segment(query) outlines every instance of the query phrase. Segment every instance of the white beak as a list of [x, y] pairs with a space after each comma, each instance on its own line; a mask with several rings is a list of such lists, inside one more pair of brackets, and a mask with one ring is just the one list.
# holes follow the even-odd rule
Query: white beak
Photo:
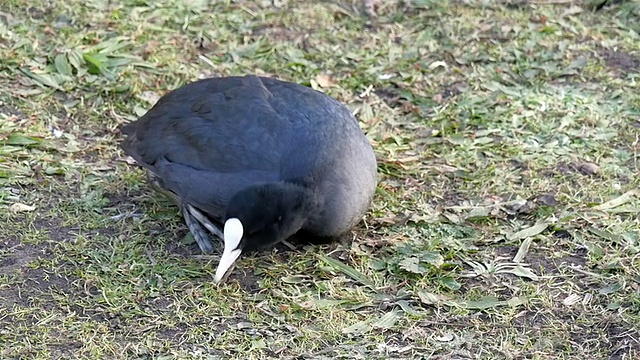
[[224, 227], [223, 235], [224, 244], [224, 248], [214, 279], [216, 283], [220, 282], [227, 272], [230, 269], [241, 254], [242, 250], [237, 248], [242, 238], [243, 234], [243, 226], [239, 219], [235, 218], [231, 218], [226, 221]]

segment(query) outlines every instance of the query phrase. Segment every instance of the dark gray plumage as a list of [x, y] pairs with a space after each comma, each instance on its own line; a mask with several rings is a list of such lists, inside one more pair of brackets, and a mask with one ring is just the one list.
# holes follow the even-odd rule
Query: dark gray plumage
[[[150, 171], [152, 182], [162, 189], [170, 191], [181, 207], [187, 223], [202, 250], [209, 253], [213, 248], [204, 227], [218, 237], [224, 237], [225, 249], [216, 278], [218, 282], [240, 253], [270, 246], [302, 230], [316, 236], [331, 237], [341, 235], [359, 222], [369, 205], [376, 186], [376, 160], [371, 146], [349, 110], [337, 101], [308, 87], [268, 78], [248, 76], [204, 79], [184, 86], [163, 96], [152, 109], [138, 120], [122, 128], [127, 137], [121, 144], [124, 151]], [[233, 258], [230, 264], [224, 264], [225, 256]], [[224, 224], [224, 232], [219, 226]]]

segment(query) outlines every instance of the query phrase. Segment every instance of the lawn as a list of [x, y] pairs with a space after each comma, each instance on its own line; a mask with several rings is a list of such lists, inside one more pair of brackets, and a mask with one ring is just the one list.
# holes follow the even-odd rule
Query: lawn
[[[3, 0], [0, 4], [0, 359], [263, 359], [640, 359], [640, 1], [632, 0], [603, 4], [575, 0], [496, 1], [378, 0], [375, 17], [369, 17], [361, 0], [318, 1], [90, 0]], [[119, 149], [120, 127], [142, 115], [166, 92], [201, 77], [256, 74], [307, 84], [340, 100], [352, 110], [374, 146], [379, 166], [379, 184], [371, 209], [355, 230], [339, 243], [282, 248], [242, 258], [225, 284], [212, 283], [218, 256], [201, 254], [175, 206], [147, 184], [144, 172]]]

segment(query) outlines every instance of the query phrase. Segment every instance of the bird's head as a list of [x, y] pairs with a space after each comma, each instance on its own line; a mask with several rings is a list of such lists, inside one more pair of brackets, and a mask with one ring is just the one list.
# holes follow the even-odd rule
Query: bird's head
[[242, 253], [269, 247], [293, 235], [301, 229], [312, 214], [317, 208], [313, 193], [305, 187], [289, 183], [280, 182], [246, 188], [234, 195], [228, 205], [223, 233], [224, 241], [224, 250], [214, 278], [215, 282], [220, 282]]

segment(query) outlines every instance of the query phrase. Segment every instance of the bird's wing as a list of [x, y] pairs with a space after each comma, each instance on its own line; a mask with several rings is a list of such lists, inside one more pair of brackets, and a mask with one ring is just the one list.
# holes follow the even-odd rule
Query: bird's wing
[[217, 173], [231, 173], [245, 171], [279, 171], [282, 144], [278, 140], [282, 131], [286, 131], [288, 120], [273, 109], [268, 101], [272, 95], [257, 77], [244, 77], [213, 81], [200, 81], [185, 86], [166, 95], [146, 114], [137, 121], [124, 127], [122, 132], [128, 136], [122, 143], [123, 150], [154, 172], [158, 160], [164, 157], [168, 162]]
[[230, 172], [224, 173], [195, 169], [189, 166], [172, 162], [162, 158], [156, 162], [154, 169], [166, 187], [177, 194], [183, 201], [203, 210], [218, 221], [222, 222], [227, 205], [231, 197], [240, 190], [253, 185], [257, 185], [278, 180], [280, 175], [276, 172], [260, 170], [248, 170], [240, 172]]

